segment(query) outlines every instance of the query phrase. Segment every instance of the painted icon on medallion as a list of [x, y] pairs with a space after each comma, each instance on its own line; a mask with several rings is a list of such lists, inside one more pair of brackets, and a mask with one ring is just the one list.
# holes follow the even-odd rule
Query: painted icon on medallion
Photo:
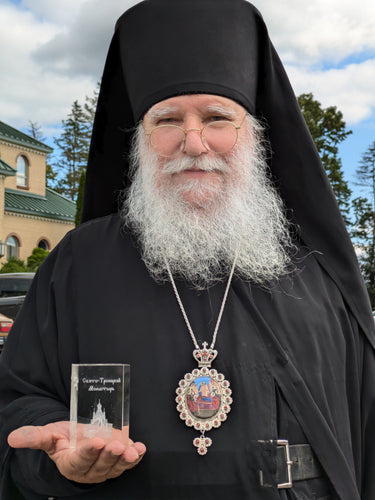
[[186, 392], [186, 404], [192, 416], [202, 419], [208, 419], [213, 417], [218, 413], [221, 402], [221, 392], [219, 384], [210, 377], [202, 376], [194, 379], [189, 386]]

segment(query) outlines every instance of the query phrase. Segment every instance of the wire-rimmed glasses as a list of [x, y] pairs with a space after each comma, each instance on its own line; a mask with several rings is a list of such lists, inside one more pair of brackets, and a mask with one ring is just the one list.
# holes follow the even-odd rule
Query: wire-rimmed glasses
[[156, 125], [150, 132], [146, 132], [146, 136], [148, 136], [152, 147], [159, 156], [170, 158], [175, 156], [184, 150], [187, 133], [193, 131], [199, 132], [201, 141], [206, 150], [219, 154], [223, 154], [232, 150], [236, 145], [238, 138], [238, 131], [242, 127], [246, 114], [238, 127], [232, 122], [225, 120], [220, 120], [211, 122], [200, 129], [191, 128], [186, 130], [179, 126], [171, 124]]

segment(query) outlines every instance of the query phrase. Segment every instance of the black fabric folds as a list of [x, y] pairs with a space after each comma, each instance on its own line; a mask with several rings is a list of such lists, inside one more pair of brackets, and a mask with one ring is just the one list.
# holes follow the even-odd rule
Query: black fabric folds
[[[264, 449], [258, 443], [281, 437], [296, 445], [305, 435], [326, 473], [327, 489], [333, 484], [333, 500], [372, 500], [375, 484], [373, 475], [375, 375], [374, 353], [344, 301], [338, 288], [312, 254], [302, 247], [295, 261], [300, 270], [266, 290], [252, 286], [237, 279], [232, 282], [216, 346], [219, 352], [214, 367], [229, 379], [233, 393], [233, 405], [227, 421], [219, 429], [209, 432], [214, 444], [204, 458], [197, 454], [191, 442], [198, 432], [184, 426], [175, 408], [175, 390], [180, 379], [196, 365], [192, 357], [193, 346], [170, 284], [159, 285], [150, 279], [130, 234], [121, 231], [120, 217], [115, 215], [85, 223], [67, 236], [42, 265], [0, 359], [0, 453], [3, 467], [2, 500], [13, 500], [21, 490], [26, 499], [44, 500], [48, 496], [73, 500], [83, 499], [170, 500], [216, 500], [253, 498], [265, 500], [279, 500], [276, 487], [262, 488], [259, 483], [259, 469], [268, 477], [274, 476], [275, 464], [272, 448]], [[94, 487], [79, 486], [63, 479], [45, 453], [27, 450], [8, 451], [6, 436], [16, 427], [67, 418], [68, 412], [71, 363], [119, 362], [131, 364], [131, 405], [130, 426], [132, 439], [144, 441], [148, 450], [141, 464], [117, 479]], [[177, 285], [199, 343], [211, 337], [225, 287], [223, 283], [199, 294], [178, 280]], [[296, 486], [292, 498], [305, 499], [312, 486], [301, 484]], [[282, 397], [277, 398], [275, 387]]]

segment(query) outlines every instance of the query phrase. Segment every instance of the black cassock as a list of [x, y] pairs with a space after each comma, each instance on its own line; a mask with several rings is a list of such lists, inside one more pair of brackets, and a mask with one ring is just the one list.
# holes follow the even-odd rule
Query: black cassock
[[[235, 278], [231, 286], [216, 344], [219, 354], [213, 366], [230, 381], [233, 392], [232, 410], [220, 428], [209, 432], [213, 442], [206, 456], [198, 455], [191, 441], [200, 433], [184, 425], [176, 410], [175, 391], [179, 380], [197, 366], [192, 356], [193, 346], [170, 283], [157, 284], [149, 276], [131, 235], [121, 229], [120, 217], [113, 215], [86, 223], [66, 236], [41, 267], [0, 359], [1, 445], [3, 500], [40, 499], [52, 496], [67, 499], [223, 499], [332, 498], [350, 500], [375, 498], [375, 373], [374, 353], [347, 307], [337, 286], [308, 250], [301, 245], [295, 260], [296, 268], [292, 274], [266, 290]], [[24, 425], [38, 425], [69, 418], [71, 363], [129, 363], [131, 367], [131, 399], [130, 432], [132, 439], [144, 442], [149, 450], [139, 465], [119, 478], [94, 487], [75, 484], [61, 477], [45, 452], [30, 450], [9, 451], [5, 439], [11, 430]], [[329, 479], [298, 482], [291, 491], [279, 493], [276, 488], [259, 486], [259, 470], [274, 473], [274, 454], [262, 452], [259, 440], [289, 439], [290, 443], [310, 443]], [[177, 286], [198, 342], [210, 342], [222, 299], [225, 282], [202, 292], [193, 291], [177, 279]]]

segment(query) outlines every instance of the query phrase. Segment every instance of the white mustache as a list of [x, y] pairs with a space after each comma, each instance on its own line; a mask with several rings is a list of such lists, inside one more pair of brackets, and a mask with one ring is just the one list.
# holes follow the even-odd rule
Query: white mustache
[[225, 173], [229, 171], [229, 167], [225, 159], [220, 157], [214, 158], [201, 157], [197, 158], [191, 157], [184, 157], [184, 158], [168, 160], [161, 169], [165, 173], [174, 174], [193, 169], [209, 172], [214, 171]]

